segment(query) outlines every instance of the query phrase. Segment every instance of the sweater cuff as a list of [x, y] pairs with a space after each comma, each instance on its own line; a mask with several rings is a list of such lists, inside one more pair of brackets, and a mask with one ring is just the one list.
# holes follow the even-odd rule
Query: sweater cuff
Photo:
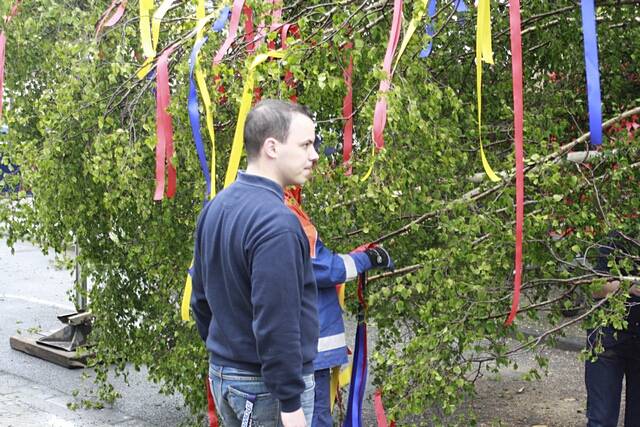
[[299, 395], [292, 398], [284, 400], [280, 400], [281, 408], [281, 412], [285, 412], [287, 413], [294, 412], [299, 409], [301, 408], [301, 399]]

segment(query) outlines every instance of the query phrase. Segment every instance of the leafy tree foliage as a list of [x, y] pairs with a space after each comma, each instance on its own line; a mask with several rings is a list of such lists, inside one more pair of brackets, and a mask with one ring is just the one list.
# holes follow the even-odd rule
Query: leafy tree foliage
[[[372, 162], [371, 124], [392, 15], [392, 1], [310, 1], [285, 2], [284, 20], [297, 23], [302, 39], [290, 38], [284, 61], [268, 61], [258, 68], [257, 83], [264, 97], [288, 97], [295, 89], [299, 101], [316, 111], [327, 154], [322, 156], [314, 181], [305, 188], [305, 204], [326, 242], [338, 251], [348, 251], [366, 241], [382, 240], [395, 256], [398, 273], [372, 279], [368, 291], [368, 317], [380, 333], [372, 361], [391, 417], [409, 422], [465, 423], [456, 408], [473, 390], [473, 381], [485, 367], [511, 364], [510, 355], [537, 345], [547, 335], [531, 339], [504, 325], [513, 289], [514, 215], [512, 95], [507, 1], [491, 2], [495, 64], [484, 68], [483, 138], [491, 166], [505, 174], [498, 184], [469, 179], [482, 170], [478, 153], [474, 64], [475, 10], [456, 14], [452, 5], [442, 1], [435, 20], [434, 52], [427, 58], [417, 57], [430, 38], [417, 31], [394, 71], [385, 136], [387, 148], [376, 156], [372, 176], [362, 181]], [[3, 161], [20, 165], [20, 174], [4, 177], [5, 184], [21, 184], [22, 191], [5, 196], [0, 212], [9, 243], [28, 237], [43, 247], [62, 251], [77, 239], [82, 250], [81, 260], [94, 283], [89, 295], [95, 320], [96, 368], [103, 384], [101, 398], [109, 400], [117, 395], [108, 384], [107, 367], [115, 365], [117, 373], [147, 365], [150, 378], [161, 383], [165, 393], [181, 392], [194, 412], [203, 409], [207, 356], [193, 325], [180, 320], [179, 304], [192, 249], [194, 225], [205, 194], [187, 115], [188, 58], [194, 39], [195, 1], [176, 1], [161, 26], [159, 51], [174, 42], [180, 43], [171, 58], [171, 90], [178, 185], [177, 197], [154, 203], [155, 81], [134, 77], [142, 61], [136, 2], [131, 1], [121, 22], [95, 37], [95, 23], [111, 1], [23, 0], [18, 17], [8, 25], [6, 94], [12, 103], [4, 118], [11, 129], [2, 148]], [[614, 229], [638, 238], [638, 131], [633, 132], [640, 116], [640, 1], [598, 2], [598, 30], [604, 118], [610, 117], [600, 155], [580, 164], [565, 161], [567, 151], [588, 149], [586, 91], [579, 2], [530, 0], [522, 3], [525, 98], [526, 205], [523, 298], [517, 323], [544, 317], [550, 323], [549, 336], [570, 322], [587, 319], [590, 325], [623, 319], [624, 291], [596, 312], [589, 291], [605, 281], [588, 266], [573, 262], [577, 255], [593, 261], [594, 245]], [[214, 100], [217, 151], [216, 184], [220, 188], [231, 145], [249, 55], [241, 34], [220, 66], [208, 67], [225, 34], [210, 32], [200, 56]], [[347, 176], [341, 161], [343, 77], [350, 53], [353, 57], [355, 151], [352, 175]], [[571, 305], [576, 293], [585, 294], [584, 315], [563, 324], [560, 312]], [[247, 0], [256, 17], [271, 15], [266, 2]], [[418, 13], [419, 2], [405, 2], [405, 23]], [[292, 71], [298, 83], [292, 90], [283, 79], [284, 70]], [[208, 4], [208, 14], [222, 6]], [[355, 301], [353, 287], [347, 293]]]

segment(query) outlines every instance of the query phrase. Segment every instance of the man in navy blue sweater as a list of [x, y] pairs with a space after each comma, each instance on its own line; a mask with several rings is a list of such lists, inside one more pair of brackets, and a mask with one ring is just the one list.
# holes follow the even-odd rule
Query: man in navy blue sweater
[[310, 254], [309, 242], [297, 218], [284, 204], [284, 187], [291, 185], [303, 185], [310, 177], [318, 156], [313, 144], [315, 139], [314, 123], [305, 107], [284, 101], [266, 100], [256, 105], [248, 115], [244, 129], [244, 142], [248, 160], [247, 172], [240, 172], [237, 180], [208, 203], [198, 219], [195, 241], [191, 306], [198, 330], [210, 355], [209, 374], [213, 396], [223, 424], [227, 426], [251, 425], [297, 427], [310, 426], [313, 413], [314, 390], [313, 363], [317, 350], [318, 334], [317, 293]]

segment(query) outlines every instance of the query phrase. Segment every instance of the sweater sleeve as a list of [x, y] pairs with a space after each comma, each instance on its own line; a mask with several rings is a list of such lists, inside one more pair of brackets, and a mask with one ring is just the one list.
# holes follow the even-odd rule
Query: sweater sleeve
[[251, 298], [253, 309], [253, 331], [256, 341], [257, 351], [262, 367], [262, 373], [267, 389], [280, 401], [283, 412], [293, 412], [301, 407], [300, 397], [305, 387], [302, 375], [301, 311], [304, 280], [303, 253], [305, 246], [294, 232], [284, 231], [261, 242], [254, 248], [251, 263]]
[[357, 276], [357, 272], [356, 265], [352, 257], [349, 255], [336, 254], [325, 246], [319, 238], [316, 242], [316, 256], [312, 259], [314, 274], [318, 288], [325, 288], [337, 285], [353, 279]]

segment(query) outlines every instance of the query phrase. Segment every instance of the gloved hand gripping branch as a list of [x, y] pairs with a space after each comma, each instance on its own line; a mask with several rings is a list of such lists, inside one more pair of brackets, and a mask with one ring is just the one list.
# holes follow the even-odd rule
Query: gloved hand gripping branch
[[375, 246], [361, 251], [354, 251], [349, 254], [354, 260], [358, 274], [363, 273], [372, 269], [384, 269], [392, 271], [396, 268], [387, 250], [379, 246]]

